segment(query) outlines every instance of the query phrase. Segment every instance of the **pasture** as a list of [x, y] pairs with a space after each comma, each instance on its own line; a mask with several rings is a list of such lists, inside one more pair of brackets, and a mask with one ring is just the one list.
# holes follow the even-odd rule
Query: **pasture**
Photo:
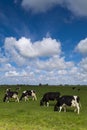
[[[30, 90], [32, 89], [36, 91], [36, 93], [38, 100], [36, 101], [32, 101], [31, 97], [30, 100], [26, 102], [23, 100], [20, 102], [14, 102], [14, 100], [12, 98], [9, 103], [3, 102], [3, 98], [7, 87], [3, 87], [5, 86], [1, 87], [0, 88], [0, 130], [87, 130], [87, 87], [83, 86], [79, 87], [79, 88], [77, 86], [73, 91], [72, 87], [70, 87], [64, 86], [66, 87], [60, 86], [61, 87], [53, 86], [24, 86], [20, 87], [19, 94], [19, 98], [21, 95], [22, 91], [26, 90]], [[43, 107], [40, 106], [40, 100], [45, 92], [49, 92], [47, 91], [56, 91], [61, 93], [61, 95], [76, 95], [80, 96], [81, 106], [80, 114], [78, 116], [78, 114], [73, 112], [73, 108], [67, 108], [67, 112], [65, 113], [62, 111], [61, 113], [55, 112], [54, 111], [54, 106], [56, 102], [57, 101], [50, 101], [50, 106], [48, 107], [45, 106]], [[11, 90], [15, 90], [16, 85], [11, 88]], [[80, 90], [79, 92], [78, 90], [80, 88]]]

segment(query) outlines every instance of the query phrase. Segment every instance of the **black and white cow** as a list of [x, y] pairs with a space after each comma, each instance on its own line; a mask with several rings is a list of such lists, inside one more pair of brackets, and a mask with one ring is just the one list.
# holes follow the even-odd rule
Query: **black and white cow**
[[37, 100], [37, 98], [36, 94], [34, 90], [25, 90], [24, 92], [23, 90], [21, 97], [20, 96], [20, 101], [24, 98], [26, 102], [29, 98], [30, 97], [32, 97], [33, 100]]
[[19, 102], [18, 93], [17, 91], [12, 91], [9, 89], [7, 89], [3, 99], [3, 102], [9, 102], [9, 99], [12, 98], [17, 99], [15, 101]]
[[57, 102], [55, 106], [54, 107], [54, 111], [58, 111], [58, 109], [60, 113], [63, 107], [64, 111], [65, 113], [66, 111], [66, 107], [68, 106], [76, 108], [74, 110], [75, 113], [76, 111], [79, 115], [80, 109], [80, 100], [79, 96], [68, 96], [70, 95], [66, 96], [67, 95], [60, 97]]
[[58, 100], [60, 95], [60, 93], [58, 92], [48, 92], [46, 93], [45, 93], [40, 101], [40, 106], [47, 105], [45, 106], [49, 106], [49, 101], [51, 101]]

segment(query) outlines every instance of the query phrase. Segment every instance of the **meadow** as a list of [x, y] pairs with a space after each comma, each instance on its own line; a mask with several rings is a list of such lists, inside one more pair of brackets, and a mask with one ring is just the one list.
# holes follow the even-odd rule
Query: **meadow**
[[[0, 130], [87, 130], [87, 87], [83, 86], [78, 87], [78, 85], [73, 91], [72, 87], [68, 86], [29, 86], [20, 86], [19, 95], [20, 98], [22, 91], [32, 89], [36, 91], [36, 93], [38, 100], [36, 101], [32, 101], [31, 97], [26, 103], [23, 99], [20, 103], [14, 101], [12, 98], [9, 103], [3, 102], [3, 98], [7, 87], [9, 86], [1, 86], [0, 89]], [[50, 101], [50, 106], [48, 107], [45, 106], [43, 107], [40, 106], [40, 100], [45, 92], [49, 92], [47, 91], [56, 91], [61, 93], [61, 95], [76, 95], [80, 96], [81, 106], [80, 114], [78, 116], [78, 114], [73, 112], [73, 108], [67, 108], [67, 112], [65, 113], [62, 111], [61, 113], [57, 112], [54, 112], [54, 106], [56, 102], [57, 101]], [[11, 88], [11, 90], [15, 90], [16, 85]], [[80, 91], [77, 90], [80, 89]]]

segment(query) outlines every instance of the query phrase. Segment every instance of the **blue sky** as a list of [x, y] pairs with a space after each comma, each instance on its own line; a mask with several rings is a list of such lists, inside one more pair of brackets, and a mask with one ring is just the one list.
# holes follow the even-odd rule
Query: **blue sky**
[[13, 0], [5, 1], [7, 0], [1, 0], [0, 3], [0, 84], [40, 84], [38, 83], [54, 85], [65, 84], [87, 84], [87, 1], [85, 0], [72, 0], [74, 1], [68, 0]]

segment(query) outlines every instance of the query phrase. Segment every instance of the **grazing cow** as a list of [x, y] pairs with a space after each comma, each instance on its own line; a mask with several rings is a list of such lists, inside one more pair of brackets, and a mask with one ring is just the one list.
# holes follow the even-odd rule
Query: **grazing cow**
[[33, 100], [37, 100], [36, 94], [34, 90], [26, 90], [25, 92], [24, 90], [20, 98], [21, 101], [23, 97], [24, 98], [26, 102], [29, 98], [30, 97], [32, 97]]
[[80, 88], [77, 90], [80, 91]]
[[9, 101], [9, 99], [12, 98], [17, 99], [15, 101], [19, 102], [18, 94], [19, 93], [15, 91], [11, 91], [10, 89], [7, 89], [5, 95], [3, 99], [3, 102], [7, 101], [8, 103]]
[[58, 100], [60, 95], [60, 93], [58, 92], [48, 92], [44, 94], [42, 99], [40, 101], [40, 106], [47, 105], [45, 106], [49, 106], [49, 101], [52, 100], [50, 101]]
[[75, 87], [72, 88], [73, 90], [77, 88]]
[[74, 112], [77, 112], [79, 115], [80, 109], [80, 104], [79, 106], [80, 98], [77, 96], [63, 96], [59, 98], [55, 106], [54, 107], [54, 111], [58, 111], [58, 108], [60, 113], [63, 107], [64, 111], [65, 113], [66, 111], [66, 106], [70, 106], [75, 108]]

